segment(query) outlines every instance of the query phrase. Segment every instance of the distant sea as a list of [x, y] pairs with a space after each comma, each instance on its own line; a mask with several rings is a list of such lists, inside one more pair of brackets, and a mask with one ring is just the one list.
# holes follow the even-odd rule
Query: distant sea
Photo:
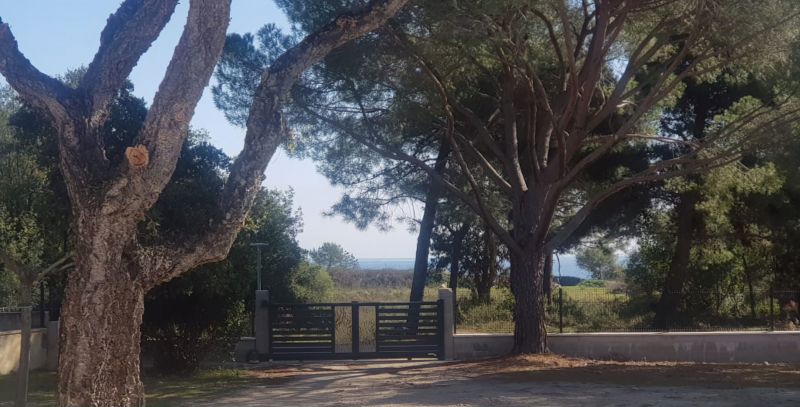
[[[365, 258], [357, 260], [361, 269], [374, 269], [407, 270], [413, 269], [414, 263], [414, 258]], [[573, 276], [588, 279], [590, 274], [578, 266], [574, 255], [560, 255], [560, 276]], [[559, 276], [559, 263], [555, 262], [553, 272], [555, 276]]]

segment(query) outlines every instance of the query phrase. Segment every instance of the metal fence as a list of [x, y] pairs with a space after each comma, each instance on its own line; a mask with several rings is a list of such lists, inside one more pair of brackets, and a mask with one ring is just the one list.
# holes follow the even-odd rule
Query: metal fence
[[[0, 331], [11, 331], [21, 329], [21, 312], [24, 307], [0, 307]], [[44, 328], [49, 318], [49, 310], [45, 309], [43, 310], [37, 307], [33, 307], [31, 314], [32, 318], [31, 322], [32, 328]]]
[[[548, 333], [602, 332], [659, 332], [668, 331], [683, 332], [800, 330], [800, 316], [798, 312], [799, 292], [767, 289], [748, 291], [713, 291], [689, 290], [675, 294], [677, 309], [659, 323], [656, 322], [656, 313], [661, 293], [639, 293], [626, 290], [612, 290], [605, 288], [563, 287], [554, 291], [546, 301], [545, 308]], [[507, 293], [501, 293], [489, 304], [475, 304], [465, 300], [460, 303], [457, 321], [459, 333], [513, 333], [513, 301]]]

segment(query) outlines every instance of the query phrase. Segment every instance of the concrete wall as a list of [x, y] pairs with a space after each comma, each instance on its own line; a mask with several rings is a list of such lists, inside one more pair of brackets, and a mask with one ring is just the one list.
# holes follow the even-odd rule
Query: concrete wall
[[[609, 360], [689, 361], [694, 362], [721, 363], [800, 363], [800, 332], [725, 332], [703, 333], [671, 333], [601, 333], [579, 334], [552, 334], [548, 336], [549, 348], [555, 353], [567, 356]], [[504, 355], [510, 353], [513, 345], [513, 334], [469, 334], [455, 336], [455, 358], [460, 359], [470, 359]]]
[[[16, 311], [14, 312], [0, 312], [0, 332], [5, 331], [10, 331], [19, 330], [21, 327], [21, 316], [20, 312]], [[45, 328], [46, 326], [40, 325], [43, 317], [46, 324], [49, 319], [49, 311], [45, 311], [44, 317], [41, 315], [41, 311], [32, 311], [32, 328]]]
[[[21, 335], [20, 331], [4, 331], [0, 333], [0, 376], [14, 372], [18, 367], [21, 339]], [[47, 353], [46, 329], [37, 328], [32, 330], [30, 364], [32, 370], [44, 368], [47, 363]]]

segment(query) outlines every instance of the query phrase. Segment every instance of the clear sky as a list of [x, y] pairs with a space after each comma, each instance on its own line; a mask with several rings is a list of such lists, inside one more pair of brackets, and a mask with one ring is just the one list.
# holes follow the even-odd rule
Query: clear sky
[[[114, 12], [121, 2], [113, 0], [1, 0], [0, 5], [0, 17], [10, 25], [22, 52], [41, 71], [54, 76], [89, 63], [97, 50], [101, 31], [109, 15]], [[313, 162], [290, 159], [280, 151], [272, 160], [266, 172], [266, 185], [273, 188], [294, 189], [296, 206], [302, 209], [304, 221], [304, 231], [299, 237], [301, 246], [308, 249], [315, 247], [326, 241], [338, 242], [358, 258], [409, 258], [414, 256], [415, 237], [401, 224], [389, 232], [381, 232], [373, 228], [363, 232], [335, 218], [328, 218], [321, 215], [338, 199], [339, 193], [322, 175], [317, 173]], [[160, 82], [185, 22], [189, 0], [183, 0], [165, 29], [131, 74], [136, 94], [150, 102]], [[207, 129], [211, 135], [211, 141], [230, 155], [237, 155], [242, 146], [245, 132], [240, 128], [230, 125], [215, 107], [207, 88], [191, 123], [194, 127]], [[286, 27], [288, 23], [282, 11], [275, 6], [272, 0], [233, 0], [232, 15], [229, 32], [253, 32], [268, 22]]]

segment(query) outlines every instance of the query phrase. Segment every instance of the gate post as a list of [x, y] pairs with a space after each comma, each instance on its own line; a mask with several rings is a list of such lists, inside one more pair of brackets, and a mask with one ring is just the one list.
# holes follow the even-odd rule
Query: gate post
[[260, 357], [269, 353], [269, 337], [270, 333], [269, 326], [269, 290], [257, 290], [255, 294], [255, 307], [254, 324], [256, 352]]
[[448, 360], [454, 360], [454, 350], [455, 352], [454, 333], [455, 322], [454, 315], [454, 300], [453, 291], [448, 288], [440, 288], [438, 291], [438, 297], [443, 303], [443, 313], [444, 313], [442, 330], [444, 347], [443, 352], [443, 359]]

